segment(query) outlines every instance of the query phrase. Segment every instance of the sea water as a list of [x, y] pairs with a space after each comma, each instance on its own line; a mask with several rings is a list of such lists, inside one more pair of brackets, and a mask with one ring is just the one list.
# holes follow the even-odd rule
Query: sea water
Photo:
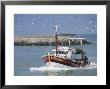
[[[14, 49], [14, 75], [17, 76], [96, 76], [97, 74], [97, 38], [96, 40], [97, 36], [96, 34], [83, 34], [82, 37], [88, 38], [86, 39], [94, 44], [86, 45], [84, 45], [83, 48], [86, 53], [87, 56], [90, 61], [90, 65], [88, 65], [85, 67], [76, 68], [64, 65], [57, 63], [52, 62], [48, 63], [45, 63], [43, 62], [41, 57], [53, 48], [53, 46], [15, 46]], [[71, 48], [77, 48], [80, 46], [71, 46]]]

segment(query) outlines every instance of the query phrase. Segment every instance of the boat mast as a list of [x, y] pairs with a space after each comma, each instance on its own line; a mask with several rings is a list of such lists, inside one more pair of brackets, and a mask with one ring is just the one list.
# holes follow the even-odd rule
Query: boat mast
[[58, 25], [55, 25], [55, 30], [56, 30], [55, 34], [55, 38], [56, 50], [56, 55], [57, 57], [58, 45]]

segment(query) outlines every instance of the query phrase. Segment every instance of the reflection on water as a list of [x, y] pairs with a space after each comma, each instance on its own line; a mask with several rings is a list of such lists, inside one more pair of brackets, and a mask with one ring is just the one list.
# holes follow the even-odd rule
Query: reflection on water
[[48, 75], [51, 76], [73, 76], [73, 72], [75, 71], [69, 70], [63, 70], [58, 72], [52, 71], [46, 71], [44, 72], [47, 77]]

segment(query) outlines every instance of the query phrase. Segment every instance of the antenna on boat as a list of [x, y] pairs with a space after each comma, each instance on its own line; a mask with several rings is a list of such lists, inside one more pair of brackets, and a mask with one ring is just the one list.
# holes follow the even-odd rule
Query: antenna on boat
[[58, 33], [58, 29], [59, 25], [55, 25], [54, 28], [55, 26], [56, 33]]

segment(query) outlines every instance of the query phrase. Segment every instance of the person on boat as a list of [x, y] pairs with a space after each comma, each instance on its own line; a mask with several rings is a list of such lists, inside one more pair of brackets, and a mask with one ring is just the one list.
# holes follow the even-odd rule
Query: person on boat
[[85, 55], [85, 59], [84, 57], [85, 61], [88, 61], [88, 59]]
[[89, 62], [87, 57], [85, 56], [84, 60], [85, 58], [85, 63], [90, 64], [90, 62]]

